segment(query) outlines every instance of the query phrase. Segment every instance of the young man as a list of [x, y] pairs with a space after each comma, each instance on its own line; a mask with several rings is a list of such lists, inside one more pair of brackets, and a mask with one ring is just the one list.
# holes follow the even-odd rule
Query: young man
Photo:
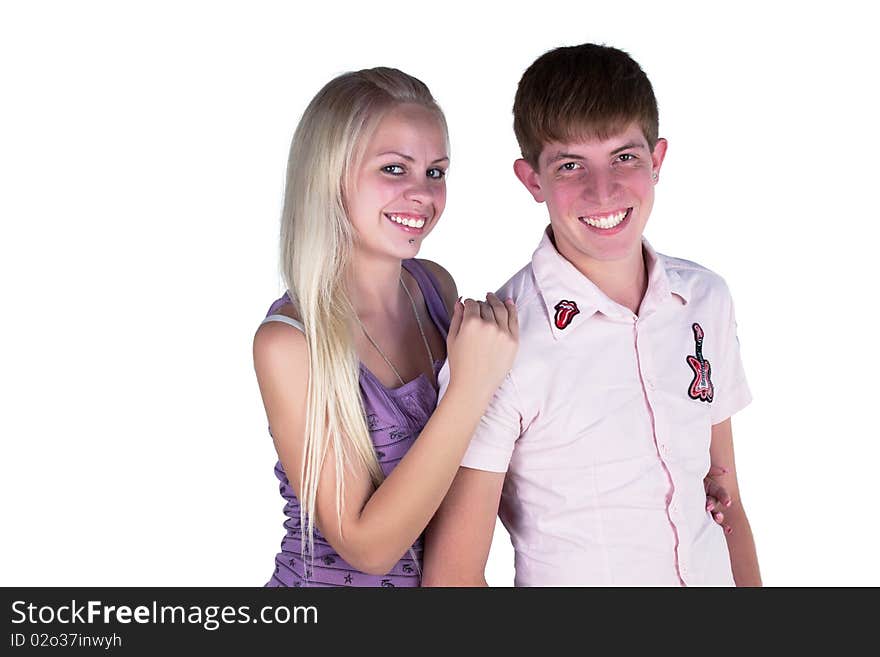
[[[755, 547], [736, 481], [730, 416], [751, 401], [739, 355], [733, 304], [723, 279], [697, 264], [657, 254], [642, 237], [668, 143], [658, 136], [658, 112], [651, 84], [637, 63], [619, 49], [587, 44], [544, 53], [521, 77], [514, 106], [514, 128], [524, 157], [514, 164], [515, 173], [537, 202], [546, 203], [551, 222], [531, 262], [502, 287], [498, 296], [516, 300], [520, 327], [520, 350], [513, 367], [481, 421], [451, 489], [427, 532], [423, 585], [485, 585], [484, 572], [497, 513], [510, 532], [515, 551], [516, 585], [761, 585]], [[727, 469], [718, 479], [735, 502], [724, 513], [731, 530], [725, 534], [706, 508], [704, 479], [713, 464]]]

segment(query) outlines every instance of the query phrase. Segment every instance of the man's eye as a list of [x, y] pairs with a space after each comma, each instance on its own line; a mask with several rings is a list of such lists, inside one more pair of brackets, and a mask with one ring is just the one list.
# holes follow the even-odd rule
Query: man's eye
[[580, 164], [575, 162], [568, 162], [561, 165], [560, 170], [567, 171], [572, 171], [580, 168]]
[[625, 162], [637, 159], [635, 155], [630, 153], [624, 153], [619, 155], [619, 160]]
[[389, 165], [383, 166], [381, 170], [385, 173], [396, 175], [401, 175], [406, 172], [403, 167], [399, 165], [393, 164], [395, 165]]
[[428, 177], [432, 179], [439, 180], [444, 178], [446, 174], [445, 170], [438, 168], [430, 168], [426, 173]]

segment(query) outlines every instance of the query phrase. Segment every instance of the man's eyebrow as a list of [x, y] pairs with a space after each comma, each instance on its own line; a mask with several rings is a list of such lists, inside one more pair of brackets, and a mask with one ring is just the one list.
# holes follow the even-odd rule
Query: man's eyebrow
[[626, 150], [642, 148], [646, 148], [645, 144], [641, 142], [632, 141], [615, 149], [611, 152], [611, 155], [615, 155], [621, 152]]
[[563, 159], [572, 159], [577, 160], [584, 159], [580, 155], [562, 152], [558, 152], [547, 161], [548, 165]]
[[[563, 159], [572, 160], [581, 160], [585, 158], [581, 155], [559, 151], [547, 161], [548, 165]], [[644, 143], [636, 141], [631, 141], [614, 149], [611, 153], [611, 155], [615, 155], [625, 150], [636, 149], [640, 148], [645, 149], [646, 147]]]
[[[376, 157], [382, 157], [386, 155], [395, 155], [409, 162], [415, 162], [414, 158], [408, 155], [392, 150], [393, 151], [388, 151], [377, 154]], [[431, 164], [436, 164], [445, 161], [449, 160], [448, 156], [444, 156], [434, 160]]]

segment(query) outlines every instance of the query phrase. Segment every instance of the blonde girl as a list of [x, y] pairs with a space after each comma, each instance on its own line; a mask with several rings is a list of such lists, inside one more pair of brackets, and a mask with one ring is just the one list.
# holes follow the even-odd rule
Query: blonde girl
[[[443, 115], [424, 83], [396, 69], [379, 68], [344, 74], [328, 83], [309, 104], [295, 132], [290, 151], [281, 232], [281, 262], [287, 293], [272, 304], [253, 341], [255, 370], [279, 460], [275, 469], [286, 503], [286, 532], [268, 586], [419, 586], [422, 533], [448, 490], [471, 436], [491, 396], [513, 364], [518, 334], [515, 306], [490, 294], [485, 302], [458, 299], [454, 281], [440, 265], [415, 258], [423, 240], [437, 224], [445, 205], [445, 177], [449, 162], [447, 129]], [[451, 379], [445, 396], [437, 403], [437, 372], [448, 358]]]

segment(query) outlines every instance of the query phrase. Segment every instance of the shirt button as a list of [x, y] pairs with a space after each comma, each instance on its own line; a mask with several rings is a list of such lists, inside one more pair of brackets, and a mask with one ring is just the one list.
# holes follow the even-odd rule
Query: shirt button
[[647, 379], [646, 382], [647, 387], [651, 390], [655, 390], [655, 385], [652, 379]]

